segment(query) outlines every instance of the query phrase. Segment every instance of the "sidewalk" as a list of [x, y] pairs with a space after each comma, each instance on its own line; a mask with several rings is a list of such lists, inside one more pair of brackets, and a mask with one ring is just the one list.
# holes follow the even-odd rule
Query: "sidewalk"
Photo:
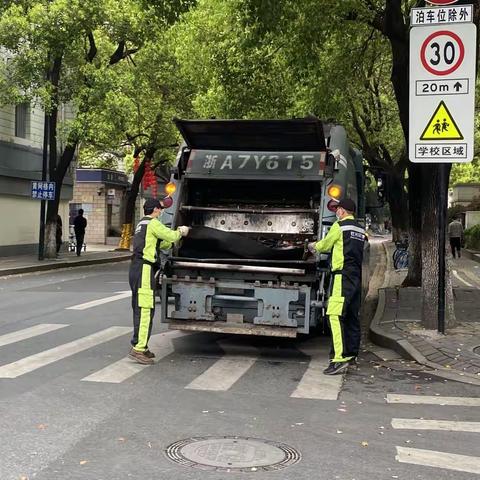
[[[383, 288], [379, 290], [378, 306], [370, 327], [370, 338], [374, 343], [394, 350], [403, 356], [435, 370], [438, 376], [480, 386], [480, 275], [478, 263], [464, 258], [453, 261], [453, 270], [458, 273], [454, 277], [454, 291], [455, 313], [457, 320], [456, 326], [447, 330], [444, 336], [432, 330], [425, 330], [421, 324], [422, 297], [420, 288], [399, 288], [407, 272], [394, 272], [391, 261], [394, 244], [384, 243], [387, 260], [387, 270]], [[465, 287], [465, 278], [471, 282], [469, 287]]]
[[82, 253], [80, 257], [76, 256], [75, 252], [70, 252], [62, 251], [57, 259], [47, 259], [39, 261], [37, 255], [25, 255], [0, 257], [0, 277], [11, 275], [20, 274], [64, 268], [125, 261], [131, 259], [131, 253], [124, 251], [114, 251], [115, 247], [110, 245], [98, 245], [92, 244], [87, 246], [87, 251]]

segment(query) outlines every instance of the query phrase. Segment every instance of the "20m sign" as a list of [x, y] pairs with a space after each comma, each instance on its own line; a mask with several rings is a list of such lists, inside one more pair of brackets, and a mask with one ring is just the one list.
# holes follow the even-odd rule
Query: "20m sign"
[[454, 72], [459, 68], [463, 61], [465, 56], [465, 48], [461, 39], [456, 33], [446, 30], [440, 30], [433, 33], [426, 38], [423, 43], [420, 52], [420, 57], [423, 67], [430, 73], [437, 76], [445, 76]]

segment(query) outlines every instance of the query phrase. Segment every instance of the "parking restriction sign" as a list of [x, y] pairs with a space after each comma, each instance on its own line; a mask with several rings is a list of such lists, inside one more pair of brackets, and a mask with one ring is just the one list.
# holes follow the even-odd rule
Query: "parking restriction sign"
[[473, 160], [475, 83], [476, 28], [473, 23], [464, 21], [470, 12], [469, 8], [463, 17], [455, 16], [456, 23], [426, 25], [415, 23], [410, 32], [410, 105], [409, 128], [409, 157], [412, 162], [425, 163], [452, 162], [468, 162]]

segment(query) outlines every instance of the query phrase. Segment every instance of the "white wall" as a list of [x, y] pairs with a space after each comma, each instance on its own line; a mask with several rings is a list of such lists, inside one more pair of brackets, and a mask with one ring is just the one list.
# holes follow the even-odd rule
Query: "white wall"
[[[21, 245], [38, 244], [40, 207], [40, 201], [18, 196], [2, 195], [0, 198], [0, 215], [3, 227], [0, 231], [0, 246]], [[68, 201], [62, 201], [59, 207], [59, 213], [62, 218], [63, 226], [63, 241], [68, 241]]]
[[465, 228], [469, 228], [475, 225], [476, 225], [480, 224], [480, 211], [469, 211], [465, 212]]
[[27, 117], [27, 125], [26, 138], [15, 137], [15, 106], [4, 106], [0, 107], [0, 140], [11, 142], [21, 145], [41, 149], [43, 144], [43, 135], [44, 115], [43, 111], [39, 106], [31, 105], [29, 109], [29, 113]]

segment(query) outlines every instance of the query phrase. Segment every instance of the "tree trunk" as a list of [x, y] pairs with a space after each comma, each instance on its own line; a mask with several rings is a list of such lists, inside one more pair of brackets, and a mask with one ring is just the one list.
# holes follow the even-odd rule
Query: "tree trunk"
[[409, 234], [409, 258], [408, 273], [403, 283], [403, 286], [411, 286], [420, 287], [422, 283], [422, 219], [420, 212], [422, 211], [422, 196], [423, 186], [422, 169], [424, 166], [417, 164], [410, 163], [408, 167], [408, 196], [410, 225]]
[[[438, 267], [439, 253], [439, 240], [438, 219], [439, 215], [444, 213], [439, 208], [439, 193], [441, 188], [446, 188], [446, 185], [440, 185], [439, 170], [439, 164], [434, 165], [430, 164], [428, 167], [430, 181], [424, 183], [422, 195], [422, 208], [421, 212], [422, 224], [422, 236], [421, 240], [422, 248], [422, 295], [423, 299], [422, 316], [422, 320], [423, 324], [426, 329], [436, 329], [438, 317], [438, 292], [439, 272]], [[425, 174], [426, 166], [422, 166]], [[448, 181], [449, 172], [448, 171], [447, 180]]]
[[392, 221], [392, 232], [394, 241], [400, 241], [408, 231], [408, 201], [406, 192], [404, 186], [405, 181], [403, 177], [403, 171], [400, 173], [395, 170], [390, 171], [392, 172], [388, 172], [387, 183], [387, 199], [390, 209]]
[[57, 166], [53, 172], [50, 172], [50, 181], [54, 181], [56, 185], [56, 193], [55, 200], [47, 202], [46, 234], [45, 255], [46, 258], [56, 258], [56, 229], [58, 213], [62, 187], [65, 176], [72, 161], [78, 144], [75, 142], [71, 144], [68, 144], [63, 153]]
[[[148, 159], [146, 154], [144, 158], [140, 163], [138, 168], [134, 175], [131, 187], [128, 192], [123, 224], [121, 238], [119, 243], [118, 250], [129, 250], [131, 242], [133, 230], [133, 224], [135, 213], [136, 202], [140, 187], [145, 171], [145, 164]], [[138, 147], [136, 147], [132, 156], [137, 159], [143, 149]]]

